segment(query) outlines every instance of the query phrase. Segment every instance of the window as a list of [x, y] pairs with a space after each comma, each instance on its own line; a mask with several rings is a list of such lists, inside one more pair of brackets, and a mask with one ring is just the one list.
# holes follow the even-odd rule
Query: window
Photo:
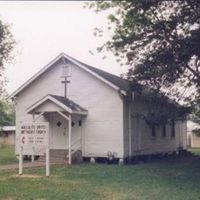
[[166, 136], [166, 124], [164, 124], [162, 128], [162, 137], [165, 138]]
[[70, 77], [71, 75], [71, 67], [70, 63], [65, 63], [62, 68], [62, 77]]
[[62, 124], [59, 120], [57, 123], [58, 128], [59, 126], [60, 128]]
[[155, 137], [156, 135], [156, 129], [155, 125], [152, 125], [151, 130], [152, 128], [152, 137]]
[[72, 121], [71, 124], [71, 125], [73, 128], [75, 124], [76, 123]]
[[172, 119], [171, 132], [171, 138], [174, 138], [175, 136], [175, 121], [176, 120]]

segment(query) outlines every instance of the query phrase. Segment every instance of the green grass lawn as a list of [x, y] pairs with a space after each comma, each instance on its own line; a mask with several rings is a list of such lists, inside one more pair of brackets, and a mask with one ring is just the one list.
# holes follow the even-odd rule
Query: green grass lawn
[[25, 178], [16, 177], [17, 171], [9, 171], [11, 172], [0, 171], [0, 199], [13, 200], [52, 200], [78, 199], [93, 200], [99, 199], [118, 200], [189, 200], [200, 200], [200, 159], [180, 158], [161, 161], [135, 165], [128, 165], [122, 166], [102, 164], [86, 164], [74, 165], [70, 167], [58, 166], [51, 167], [51, 176], [48, 178], [44, 176], [45, 172], [44, 169], [33, 169], [25, 170], [25, 174], [37, 175], [38, 176], [30, 178], [24, 177]]
[[198, 155], [200, 156], [200, 148], [189, 148], [188, 150], [193, 153], [193, 154]]
[[[16, 172], [0, 172], [0, 199], [17, 199], [21, 200], [34, 199], [85, 199], [89, 200], [96, 199], [126, 199], [145, 200], [149, 199], [156, 200], [196, 200], [200, 199], [200, 162], [191, 163], [169, 162], [163, 162], [161, 163], [153, 163], [131, 166], [125, 166], [121, 167], [114, 165], [95, 165], [85, 164], [73, 166], [69, 168], [59, 166], [58, 168], [54, 166], [51, 170], [52, 173], [50, 178], [43, 177], [29, 178], [21, 178], [15, 177]], [[25, 170], [26, 174], [44, 175], [44, 169]]]
[[14, 147], [12, 148], [13, 147], [3, 146], [1, 147], [0, 148], [0, 165], [10, 164], [12, 163], [16, 163], [17, 161], [14, 151]]

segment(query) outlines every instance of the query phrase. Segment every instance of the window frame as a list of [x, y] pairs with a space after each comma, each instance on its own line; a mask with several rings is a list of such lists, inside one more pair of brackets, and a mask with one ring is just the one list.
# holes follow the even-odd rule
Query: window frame
[[162, 127], [162, 138], [166, 138], [167, 136], [166, 124], [163, 124]]
[[156, 138], [156, 125], [152, 125], [151, 128], [151, 136], [152, 138]]
[[172, 119], [171, 126], [171, 138], [174, 139], [175, 137], [176, 132], [175, 127], [175, 121], [176, 120]]

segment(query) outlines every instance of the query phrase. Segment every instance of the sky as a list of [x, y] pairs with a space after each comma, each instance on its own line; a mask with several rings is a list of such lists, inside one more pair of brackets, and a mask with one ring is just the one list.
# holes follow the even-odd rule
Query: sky
[[[126, 72], [127, 68], [121, 66], [116, 62], [116, 58], [110, 52], [106, 53], [107, 58], [103, 59], [104, 54], [95, 53], [96, 48], [111, 38], [111, 34], [107, 30], [102, 38], [98, 38], [93, 35], [95, 26], [106, 30], [107, 21], [106, 16], [108, 15], [104, 12], [96, 14], [93, 10], [83, 7], [85, 2], [77, 1], [29, 1], [0, 1], [0, 19], [10, 25], [10, 29], [17, 43], [14, 52], [15, 56], [13, 62], [5, 64], [5, 75], [8, 80], [8, 83], [6, 87], [8, 93], [12, 93], [39, 70], [46, 65], [58, 55], [63, 52], [85, 63], [104, 70], [117, 75]], [[90, 54], [91, 50], [95, 54]]]

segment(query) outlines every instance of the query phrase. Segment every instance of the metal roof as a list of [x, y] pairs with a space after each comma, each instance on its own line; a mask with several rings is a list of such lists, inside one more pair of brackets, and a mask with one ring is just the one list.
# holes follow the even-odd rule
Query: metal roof
[[86, 112], [88, 111], [73, 101], [69, 99], [62, 96], [59, 96], [50, 94], [49, 96], [53, 97], [54, 98], [61, 103], [68, 107], [74, 112]]
[[129, 91], [130, 89], [130, 82], [127, 80], [115, 75], [110, 73], [94, 67], [86, 64], [73, 58], [69, 56], [67, 56], [73, 59], [74, 60], [87, 68], [97, 74], [109, 81], [120, 88], [122, 90]]
[[[52, 95], [53, 94], [49, 94], [45, 96], [37, 101], [26, 109], [27, 113], [32, 114], [30, 113], [34, 113], [36, 108], [37, 108], [41, 105], [49, 100], [53, 103], [60, 107], [69, 113], [74, 114], [87, 115], [87, 113], [88, 111], [73, 101], [69, 99], [62, 96]], [[43, 111], [45, 112], [49, 112], [48, 109], [47, 111]]]

